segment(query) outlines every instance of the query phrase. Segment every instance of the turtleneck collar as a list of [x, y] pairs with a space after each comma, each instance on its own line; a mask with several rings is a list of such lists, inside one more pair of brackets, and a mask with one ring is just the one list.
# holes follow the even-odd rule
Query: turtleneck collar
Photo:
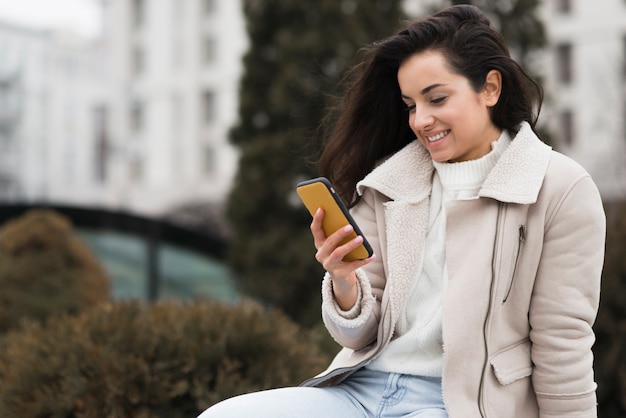
[[433, 161], [433, 164], [439, 176], [444, 189], [474, 188], [481, 186], [504, 152], [511, 143], [511, 137], [507, 131], [503, 130], [498, 139], [491, 143], [491, 151], [487, 154], [477, 159], [455, 163], [439, 162]]
[[[479, 193], [480, 197], [486, 197], [509, 203], [528, 204], [536, 202], [551, 156], [551, 149], [537, 137], [529, 123], [523, 122], [511, 142], [487, 177]], [[432, 159], [419, 141], [415, 140], [393, 155], [384, 160], [357, 185], [357, 191], [361, 196], [367, 188], [372, 188], [383, 194], [392, 200], [413, 203], [419, 202], [430, 195], [434, 169]]]

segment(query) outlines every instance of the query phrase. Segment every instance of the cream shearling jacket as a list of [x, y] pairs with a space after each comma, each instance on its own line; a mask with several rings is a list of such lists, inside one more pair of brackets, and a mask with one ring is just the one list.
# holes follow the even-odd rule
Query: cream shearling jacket
[[[592, 363], [593, 325], [598, 307], [605, 238], [605, 216], [597, 188], [586, 171], [570, 159], [552, 150], [538, 139], [528, 124], [524, 122], [513, 140], [485, 181], [477, 199], [448, 202], [446, 209], [446, 255], [448, 282], [444, 296], [442, 320], [444, 350], [443, 395], [450, 418], [517, 418], [596, 417], [596, 397]], [[361, 295], [360, 302], [348, 313], [340, 312], [333, 298], [330, 278], [326, 275], [322, 287], [322, 315], [329, 332], [343, 348], [326, 371], [302, 384], [306, 386], [327, 386], [338, 382], [376, 357], [393, 337], [394, 327], [405, 305], [426, 235], [433, 170], [432, 159], [418, 141], [414, 141], [382, 163], [356, 186], [362, 200], [352, 209], [352, 214], [377, 255], [376, 259], [357, 272]]]

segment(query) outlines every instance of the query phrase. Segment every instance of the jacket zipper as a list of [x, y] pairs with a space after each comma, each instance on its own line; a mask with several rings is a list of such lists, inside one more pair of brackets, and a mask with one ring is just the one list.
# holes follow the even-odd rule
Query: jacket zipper
[[526, 229], [525, 225], [519, 225], [518, 232], [519, 233], [517, 250], [512, 274], [510, 278], [508, 287], [502, 302], [503, 305], [507, 301], [511, 291], [515, 277], [516, 272], [521, 251], [522, 245], [525, 240], [526, 233]]
[[483, 327], [483, 333], [485, 354], [483, 366], [483, 371], [481, 376], [478, 395], [479, 397], [478, 401], [479, 411], [482, 418], [486, 418], [486, 411], [484, 403], [484, 384], [488, 367], [488, 360], [489, 356], [488, 349], [487, 333], [489, 324], [489, 320], [491, 316], [492, 307], [494, 300], [495, 279], [496, 269], [495, 270], [496, 255], [499, 242], [499, 235], [501, 228], [502, 213], [504, 209], [504, 203], [499, 201], [496, 223], [496, 228], [494, 241], [494, 245], [492, 253], [492, 261], [491, 265], [492, 275], [490, 289], [490, 295], [488, 308]]

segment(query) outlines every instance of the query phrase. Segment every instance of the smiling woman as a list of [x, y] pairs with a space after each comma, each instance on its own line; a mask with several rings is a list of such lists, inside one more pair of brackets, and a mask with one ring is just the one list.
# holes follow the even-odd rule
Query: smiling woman
[[506, 418], [597, 417], [592, 348], [594, 340], [593, 324], [598, 307], [604, 245], [605, 218], [598, 190], [582, 167], [544, 144], [533, 130], [542, 96], [541, 89], [511, 57], [501, 34], [496, 31], [484, 13], [474, 6], [458, 5], [410, 23], [394, 35], [369, 45], [349, 76], [339, 114], [330, 118], [329, 137], [320, 162], [320, 175], [329, 178], [345, 201], [351, 202], [351, 214], [374, 251], [372, 258], [344, 262], [344, 256], [361, 244], [359, 238], [343, 241], [352, 232], [344, 227], [327, 236], [323, 229], [323, 210], [315, 214], [311, 226], [317, 261], [327, 270], [322, 283], [322, 315], [328, 332], [343, 348], [326, 370], [299, 387], [254, 393], [224, 401], [202, 414], [200, 418], [252, 416], [344, 417], [349, 416]]
[[22, 0], [18, 1], [6, 0], [0, 0], [0, 20], [35, 29], [41, 29], [68, 30], [89, 38], [97, 37], [101, 32], [102, 8], [100, 0], [57, 0], [53, 1], [43, 0]]

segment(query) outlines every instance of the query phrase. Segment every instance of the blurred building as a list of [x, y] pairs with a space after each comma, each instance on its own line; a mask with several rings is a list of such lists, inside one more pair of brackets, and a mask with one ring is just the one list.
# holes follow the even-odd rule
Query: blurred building
[[622, 0], [543, 0], [542, 11], [549, 42], [544, 63], [545, 85], [547, 96], [543, 119], [555, 135], [555, 148], [579, 161], [588, 170], [597, 183], [603, 197], [607, 201], [626, 198], [626, 1]]
[[25, 201], [42, 200], [71, 202], [85, 200], [98, 193], [98, 187], [104, 179], [99, 171], [100, 153], [98, 141], [102, 128], [102, 114], [104, 107], [104, 91], [101, 75], [102, 61], [91, 43], [70, 33], [31, 30], [5, 23], [0, 23], [0, 201]]
[[124, 208], [150, 215], [162, 214], [182, 205], [224, 201], [229, 190], [237, 167], [238, 154], [228, 141], [228, 131], [237, 119], [238, 84], [243, 70], [241, 60], [247, 46], [242, 6], [239, 0], [104, 0], [105, 18], [104, 27], [111, 83], [109, 117], [106, 206]]
[[242, 71], [242, 57], [247, 44], [242, 7], [239, 0], [102, 0], [104, 32], [101, 41], [88, 41], [70, 33], [32, 30], [9, 24], [0, 24], [0, 201], [37, 201], [72, 203], [126, 210], [147, 215], [160, 215], [186, 204], [194, 206], [221, 202], [225, 199], [237, 168], [238, 153], [228, 142], [228, 131], [237, 119], [238, 86]]
[[[67, 33], [35, 31], [0, 23], [0, 201], [47, 201], [99, 206], [157, 216], [175, 212], [194, 219], [211, 212], [206, 205], [224, 201], [237, 169], [238, 153], [228, 142], [228, 130], [237, 121], [239, 81], [243, 71], [241, 59], [248, 45], [241, 0], [102, 0], [104, 36], [100, 42], [86, 41]], [[547, 93], [541, 123], [552, 130], [555, 148], [579, 161], [593, 176], [606, 200], [626, 198], [626, 2], [622, 0], [543, 0], [540, 11], [547, 29], [549, 44], [537, 65]], [[415, 15], [441, 3], [437, 0], [406, 0], [407, 11]]]

